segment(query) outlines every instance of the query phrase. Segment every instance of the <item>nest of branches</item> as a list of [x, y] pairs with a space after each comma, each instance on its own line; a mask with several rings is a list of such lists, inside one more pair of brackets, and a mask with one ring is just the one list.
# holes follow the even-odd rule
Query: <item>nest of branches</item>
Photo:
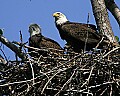
[[8, 61], [6, 64], [0, 63], [0, 95], [11, 96], [63, 96], [116, 96], [120, 95], [120, 55], [117, 51], [113, 49], [112, 51], [106, 53], [98, 51], [96, 52], [76, 53], [67, 51], [60, 55], [55, 54], [49, 51], [47, 58], [41, 55], [39, 58], [29, 58], [28, 60], [24, 61], [17, 61], [19, 60], [12, 61]]

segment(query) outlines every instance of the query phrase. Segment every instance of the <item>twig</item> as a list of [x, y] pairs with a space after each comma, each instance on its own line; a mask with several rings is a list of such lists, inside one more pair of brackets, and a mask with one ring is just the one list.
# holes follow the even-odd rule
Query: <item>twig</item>
[[[65, 90], [66, 92], [70, 92], [83, 93], [88, 94], [92, 96], [93, 96], [93, 93], [85, 92], [83, 92], [87, 89], [79, 90], [81, 91], [77, 90], [71, 89], [73, 90]], [[84, 95], [79, 95], [82, 96]], [[47, 89], [49, 89], [48, 87]], [[57, 90], [57, 89], [56, 88], [56, 90]]]
[[102, 90], [104, 91], [99, 95], [102, 96], [104, 96], [102, 95], [106, 92], [105, 91], [107, 91], [107, 88], [104, 89], [106, 90]]
[[4, 56], [6, 61], [8, 62], [8, 60], [4, 52], [1, 48], [0, 46], [0, 51], [2, 52]]
[[103, 36], [96, 46], [95, 49], [96, 50], [102, 41], [103, 41], [104, 37]]
[[[46, 73], [40, 71], [40, 73], [46, 76], [47, 78], [48, 80], [49, 78]], [[34, 85], [39, 84], [37, 83], [42, 82], [40, 81], [35, 83], [34, 84]]]
[[76, 72], [77, 68], [76, 68], [71, 76], [68, 80], [62, 87], [58, 93], [54, 95], [56, 96], [60, 93], [67, 84], [71, 82], [72, 79]]
[[35, 82], [34, 78], [35, 80], [35, 76], [33, 66], [31, 62], [31, 60], [29, 60], [30, 62], [29, 61], [32, 73], [33, 81], [33, 86]]
[[94, 67], [92, 66], [90, 73], [86, 82], [84, 83], [83, 84], [81, 87], [81, 88], [85, 85], [88, 84], [93, 71]]
[[103, 56], [102, 58], [104, 58], [108, 55], [114, 51], [118, 49], [120, 49], [120, 47], [117, 47], [113, 49]]
[[[32, 79], [23, 81], [15, 82], [5, 84], [1, 85], [0, 86], [1, 87], [7, 86], [11, 85], [24, 83], [28, 82], [33, 81], [33, 78]], [[34, 79], [38, 79], [36, 78], [41, 77], [39, 76], [35, 78]]]
[[112, 84], [110, 84], [110, 96], [114, 96], [112, 95], [113, 91]]
[[[88, 38], [88, 32], [87, 30], [87, 35], [85, 41], [84, 51], [85, 53], [86, 49]], [[87, 23], [87, 28], [89, 28], [89, 23], [88, 25], [89, 21], [89, 18], [90, 16], [88, 12]]]
[[23, 43], [23, 39], [22, 32], [20, 29], [19, 33], [20, 31], [20, 39], [21, 43]]
[[43, 88], [41, 92], [42, 95], [44, 91], [47, 86], [52, 79], [59, 73], [66, 70], [66, 67], [64, 70], [60, 70], [59, 68], [58, 72], [55, 73], [48, 81]]

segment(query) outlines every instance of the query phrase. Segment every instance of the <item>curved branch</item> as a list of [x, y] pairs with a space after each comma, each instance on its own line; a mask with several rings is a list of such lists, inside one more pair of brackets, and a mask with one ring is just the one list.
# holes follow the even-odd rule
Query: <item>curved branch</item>
[[120, 27], [120, 9], [114, 1], [115, 0], [105, 0], [105, 3], [107, 8], [112, 14], [118, 23]]

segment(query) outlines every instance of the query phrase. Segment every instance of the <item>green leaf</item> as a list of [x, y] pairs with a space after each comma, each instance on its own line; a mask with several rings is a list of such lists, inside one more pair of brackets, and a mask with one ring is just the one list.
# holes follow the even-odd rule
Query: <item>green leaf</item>
[[120, 37], [116, 36], [115, 37], [117, 41], [118, 42], [119, 42], [119, 38]]

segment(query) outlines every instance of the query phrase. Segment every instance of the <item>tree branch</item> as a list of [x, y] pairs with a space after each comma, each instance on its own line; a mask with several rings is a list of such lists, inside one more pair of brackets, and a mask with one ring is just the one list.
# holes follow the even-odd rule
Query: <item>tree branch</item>
[[120, 27], [120, 9], [119, 8], [114, 1], [115, 0], [105, 0], [105, 3], [107, 8], [112, 14], [115, 18], [119, 25]]
[[0, 38], [0, 42], [1, 42], [9, 48], [14, 52], [18, 55], [17, 56], [23, 60], [26, 60], [27, 59], [27, 55], [23, 52], [15, 45], [8, 40], [7, 41], [7, 37], [6, 39], [5, 37], [1, 35]]

